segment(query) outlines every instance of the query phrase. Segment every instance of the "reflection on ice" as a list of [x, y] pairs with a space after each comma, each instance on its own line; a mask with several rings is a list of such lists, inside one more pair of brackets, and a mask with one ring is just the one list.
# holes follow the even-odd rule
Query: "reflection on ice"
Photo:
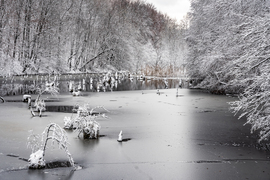
[[81, 95], [80, 92], [99, 92], [114, 91], [131, 90], [154, 89], [161, 89], [181, 87], [187, 87], [188, 83], [179, 79], [174, 78], [170, 79], [166, 78], [148, 77], [138, 75], [136, 78], [128, 74], [122, 73], [117, 73], [114, 75], [109, 73], [105, 74], [84, 74], [80, 74], [58, 75], [46, 75], [24, 76], [14, 76], [1, 80], [0, 76], [0, 90], [2, 95], [30, 94], [37, 93], [37, 87], [43, 84], [47, 86], [51, 85], [52, 82], [60, 88], [60, 92], [71, 92], [75, 96]]

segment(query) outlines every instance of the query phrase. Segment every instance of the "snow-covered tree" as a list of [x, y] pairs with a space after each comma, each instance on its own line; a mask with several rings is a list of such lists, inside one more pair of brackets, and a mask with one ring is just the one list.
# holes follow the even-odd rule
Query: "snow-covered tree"
[[49, 139], [50, 140], [52, 141], [52, 145], [57, 144], [59, 149], [63, 149], [65, 152], [69, 160], [71, 166], [74, 166], [74, 162], [72, 157], [68, 150], [68, 138], [66, 133], [64, 129], [63, 129], [58, 125], [54, 123], [51, 123], [46, 127], [41, 135], [42, 136], [36, 135], [35, 136], [32, 132], [31, 134], [28, 138], [28, 147], [32, 149], [32, 154], [30, 155], [29, 162], [29, 168], [34, 169], [38, 169], [45, 168], [46, 164], [44, 157], [45, 157], [45, 152], [47, 148], [48, 144]]
[[228, 92], [237, 93], [241, 93], [238, 101], [230, 103], [235, 113], [241, 112], [240, 117], [248, 118], [246, 124], [251, 124], [252, 127], [251, 132], [259, 131], [259, 141], [267, 140], [270, 136], [269, 125], [269, 91], [270, 83], [269, 79], [270, 43], [269, 39], [270, 35], [269, 27], [270, 21], [270, 1], [242, 0], [237, 1], [231, 0], [219, 0], [215, 1], [209, 0], [192, 0], [190, 17], [190, 25], [186, 39], [189, 46], [188, 63], [188, 67], [189, 73], [192, 78], [197, 78], [202, 81], [199, 86], [210, 89], [211, 91], [224, 93]]
[[[189, 16], [190, 20], [190, 26], [186, 37], [189, 47], [188, 64], [188, 68], [190, 76], [202, 80], [201, 86], [214, 90], [220, 90], [230, 92], [240, 92], [248, 85], [245, 81], [246, 78], [253, 76], [254, 72], [249, 70], [258, 63], [259, 63], [267, 59], [267, 52], [269, 51], [267, 39], [269, 35], [269, 31], [267, 31], [269, 20], [269, 1], [261, 1], [249, 0], [245, 1], [221, 0], [216, 1], [200, 0], [194, 0], [191, 4], [192, 10]], [[247, 73], [244, 71], [250, 71]]]
[[252, 83], [245, 89], [243, 93], [239, 95], [239, 101], [230, 102], [231, 107], [234, 113], [240, 113], [239, 119], [243, 117], [247, 118], [247, 122], [244, 124], [250, 124], [252, 128], [251, 127], [251, 132], [259, 132], [259, 142], [269, 140], [270, 136], [270, 92], [269, 94], [270, 86], [270, 80], [269, 63], [267, 63], [264, 70], [266, 70], [259, 75], [251, 79]]

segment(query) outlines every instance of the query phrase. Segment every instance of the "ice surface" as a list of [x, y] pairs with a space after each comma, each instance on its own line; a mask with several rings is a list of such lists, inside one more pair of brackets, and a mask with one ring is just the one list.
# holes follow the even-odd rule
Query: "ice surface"
[[[155, 90], [133, 91], [88, 93], [83, 96], [74, 97], [68, 93], [59, 95], [59, 101], [48, 101], [45, 105], [52, 106], [71, 106], [77, 104], [82, 105], [88, 102], [91, 107], [102, 106], [110, 111], [105, 114], [110, 118], [97, 120], [102, 127], [99, 139], [84, 140], [71, 131], [67, 131], [70, 145], [69, 151], [80, 170], [74, 171], [69, 168], [46, 169], [39, 171], [29, 171], [25, 168], [28, 163], [18, 158], [27, 159], [31, 153], [26, 147], [26, 143], [29, 130], [33, 129], [34, 133], [40, 133], [51, 122], [64, 126], [63, 118], [71, 115], [71, 113], [61, 112], [44, 112], [42, 117], [32, 117], [26, 104], [21, 102], [8, 102], [0, 104], [1, 119], [0, 124], [0, 179], [17, 179], [21, 177], [28, 179], [85, 179], [91, 175], [91, 179], [196, 179], [269, 179], [269, 153], [255, 149], [256, 139], [249, 132], [249, 127], [243, 127], [244, 120], [238, 120], [228, 110], [228, 101], [235, 100], [230, 97], [213, 95], [196, 90], [178, 89], [178, 97], [175, 96], [177, 89], [160, 89], [160, 96]], [[45, 157], [46, 163], [58, 161], [66, 161], [66, 155], [59, 149], [47, 149]], [[130, 141], [117, 142], [118, 135], [121, 129], [124, 133], [124, 138]], [[7, 154], [15, 154], [19, 157], [6, 156]], [[15, 98], [6, 96], [5, 99]], [[9, 171], [14, 168], [17, 171]]]

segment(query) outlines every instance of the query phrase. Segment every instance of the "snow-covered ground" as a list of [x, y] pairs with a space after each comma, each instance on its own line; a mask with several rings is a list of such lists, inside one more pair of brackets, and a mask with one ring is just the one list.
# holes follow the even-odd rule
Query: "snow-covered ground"
[[[238, 120], [228, 110], [227, 102], [235, 99], [231, 97], [212, 95], [198, 90], [180, 89], [176, 98], [176, 89], [162, 89], [158, 95], [156, 90], [104, 92], [97, 93], [93, 92], [86, 93], [82, 96], [74, 97], [69, 93], [60, 94], [57, 99], [46, 103], [47, 106], [71, 106], [77, 104], [81, 105], [88, 103], [93, 107], [102, 106], [110, 111], [105, 114], [110, 118], [98, 120], [101, 126], [100, 139], [86, 140], [78, 138], [76, 133], [67, 131], [70, 144], [69, 148], [78, 170], [74, 171], [70, 168], [60, 168], [37, 170], [28, 170], [26, 161], [32, 151], [26, 147], [29, 130], [33, 130], [35, 134], [40, 134], [49, 123], [56, 123], [64, 127], [64, 117], [72, 113], [54, 112], [45, 112], [42, 117], [32, 117], [27, 103], [19, 102], [8, 102], [0, 104], [0, 179], [113, 179], [225, 179], [267, 179], [269, 175], [269, 154], [255, 148], [256, 139], [249, 134], [249, 127], [243, 127], [244, 120]], [[61, 150], [48, 148], [45, 157], [46, 162], [68, 161], [65, 152]], [[5, 100], [20, 100], [22, 96], [6, 96]], [[117, 141], [120, 130], [122, 133], [123, 142]]]

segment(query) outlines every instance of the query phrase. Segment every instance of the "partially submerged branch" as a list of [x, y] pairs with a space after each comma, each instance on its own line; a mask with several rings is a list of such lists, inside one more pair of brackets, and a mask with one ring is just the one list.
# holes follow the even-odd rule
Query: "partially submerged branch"
[[72, 166], [74, 166], [74, 162], [72, 157], [68, 150], [68, 140], [67, 135], [64, 129], [63, 129], [58, 125], [54, 123], [51, 123], [46, 127], [41, 136], [41, 140], [39, 142], [38, 140], [40, 136], [31, 134], [28, 138], [28, 145], [32, 150], [32, 154], [30, 155], [29, 162], [29, 168], [37, 169], [44, 168], [46, 164], [44, 159], [47, 146], [47, 143], [50, 139], [52, 142], [52, 144], [57, 143], [59, 149], [63, 149], [65, 151], [71, 165]]

